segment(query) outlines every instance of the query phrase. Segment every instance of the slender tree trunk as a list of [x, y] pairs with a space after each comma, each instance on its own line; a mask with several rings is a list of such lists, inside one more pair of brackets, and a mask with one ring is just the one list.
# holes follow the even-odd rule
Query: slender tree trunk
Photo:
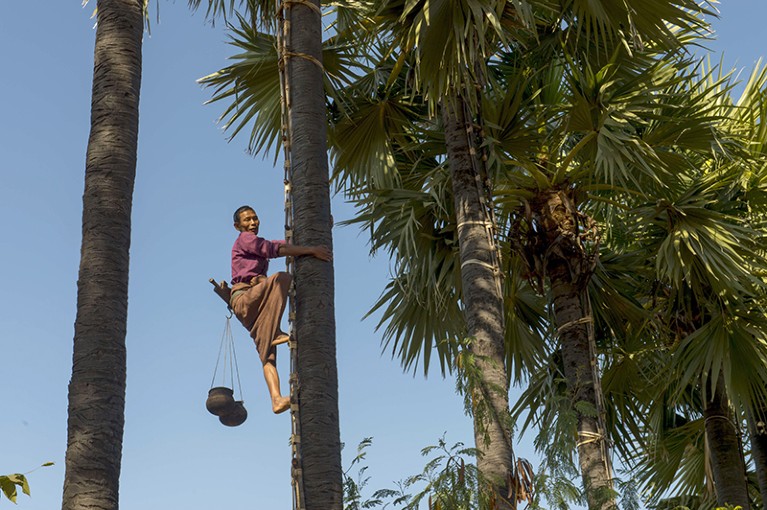
[[132, 197], [135, 177], [138, 130], [138, 113], [141, 72], [141, 48], [143, 32], [142, 0], [99, 0], [91, 112], [91, 130], [88, 144], [83, 202], [81, 263], [79, 271], [72, 376], [69, 386], [68, 442], [62, 508], [66, 510], [93, 508], [104, 510], [117, 509], [124, 419], [126, 364], [125, 338], [126, 332]]
[[549, 271], [556, 324], [561, 330], [560, 337], [565, 376], [575, 407], [578, 423], [578, 454], [580, 468], [590, 510], [602, 510], [616, 507], [609, 466], [609, 460], [606, 456], [604, 431], [600, 431], [597, 418], [590, 412], [580, 412], [577, 403], [583, 402], [594, 410], [598, 409], [595, 382], [592, 373], [592, 357], [590, 353], [587, 325], [578, 321], [586, 317], [581, 300], [581, 291], [569, 281], [569, 271], [565, 264], [559, 263]]
[[[578, 455], [581, 472], [590, 510], [603, 510], [616, 508], [615, 494], [613, 490], [610, 469], [610, 460], [607, 454], [605, 431], [600, 429], [597, 413], [600, 408], [597, 391], [601, 386], [595, 359], [590, 351], [587, 317], [582, 298], [591, 269], [586, 267], [580, 239], [578, 220], [575, 216], [575, 205], [569, 202], [564, 192], [552, 191], [544, 195], [538, 206], [542, 209], [537, 211], [545, 231], [547, 260], [547, 274], [550, 282], [555, 321], [559, 331], [565, 376], [578, 421]], [[585, 412], [579, 408], [579, 403], [584, 403], [592, 410]]]
[[760, 408], [757, 416], [749, 416], [750, 441], [753, 460], [762, 499], [763, 505], [767, 505], [767, 423], [766, 419], [767, 413], [766, 409]]
[[734, 506], [740, 506], [745, 510], [750, 508], [745, 465], [737, 429], [733, 422], [728, 399], [724, 389], [724, 381], [720, 373], [712, 396], [705, 404], [704, 412], [706, 436], [709, 446], [712, 469], [718, 505], [730, 504]]
[[[295, 272], [297, 294], [296, 303], [296, 325], [298, 352], [298, 374], [300, 385], [300, 414], [302, 463], [306, 510], [342, 510], [342, 476], [339, 422], [334, 306], [334, 275], [332, 263], [308, 257], [297, 259]], [[329, 176], [326, 141], [326, 112], [322, 69], [318, 63], [322, 61], [322, 28], [318, 0], [309, 0], [318, 7], [316, 11], [300, 3], [288, 3], [290, 28], [289, 50], [293, 55], [288, 59], [291, 103], [294, 228], [295, 244], [332, 246]], [[315, 61], [301, 55], [314, 56]]]
[[472, 161], [471, 121], [465, 118], [462, 100], [457, 97], [443, 104], [443, 116], [454, 198], [461, 265], [462, 297], [469, 336], [473, 339], [471, 346], [480, 374], [479, 387], [473, 392], [474, 410], [474, 426], [476, 446], [481, 453], [478, 459], [478, 467], [483, 476], [493, 483], [499, 510], [509, 508], [507, 475], [511, 472], [513, 454], [510, 442], [510, 421], [508, 401], [508, 381], [505, 364], [503, 302], [496, 281], [497, 262], [493, 258], [493, 247], [489, 240], [485, 224], [486, 216]]

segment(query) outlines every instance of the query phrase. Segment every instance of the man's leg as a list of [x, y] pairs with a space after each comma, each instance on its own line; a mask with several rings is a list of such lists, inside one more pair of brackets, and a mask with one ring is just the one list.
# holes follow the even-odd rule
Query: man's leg
[[282, 413], [288, 409], [290, 405], [290, 398], [281, 396], [280, 385], [280, 381], [275, 362], [271, 360], [267, 360], [263, 365], [264, 375], [272, 403], [273, 412], [276, 414]]
[[260, 302], [258, 312], [251, 330], [251, 337], [255, 339], [259, 350], [269, 351], [273, 345], [278, 345], [287, 341], [289, 337], [280, 330], [280, 323], [285, 308], [291, 281], [290, 273], [280, 272], [274, 274], [257, 286], [262, 293], [263, 298]]

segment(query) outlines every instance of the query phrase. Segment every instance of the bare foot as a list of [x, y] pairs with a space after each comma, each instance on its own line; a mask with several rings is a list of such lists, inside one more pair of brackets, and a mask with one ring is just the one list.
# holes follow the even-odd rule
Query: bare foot
[[286, 411], [290, 406], [290, 399], [287, 397], [277, 397], [272, 399], [272, 406], [274, 414], [279, 414]]
[[278, 336], [274, 338], [271, 344], [273, 346], [277, 346], [288, 342], [290, 339], [289, 335], [288, 335], [284, 333], [279, 333]]

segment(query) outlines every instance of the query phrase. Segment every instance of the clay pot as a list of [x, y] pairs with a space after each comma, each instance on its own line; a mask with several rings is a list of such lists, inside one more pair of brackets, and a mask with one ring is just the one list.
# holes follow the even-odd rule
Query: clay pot
[[221, 416], [229, 413], [233, 411], [235, 407], [235, 401], [233, 397], [233, 390], [226, 387], [215, 387], [210, 389], [206, 403], [206, 407], [209, 412], [217, 416]]
[[219, 416], [219, 421], [224, 425], [232, 427], [241, 425], [247, 418], [247, 411], [244, 406], [244, 401], [236, 401], [233, 408], [229, 413]]

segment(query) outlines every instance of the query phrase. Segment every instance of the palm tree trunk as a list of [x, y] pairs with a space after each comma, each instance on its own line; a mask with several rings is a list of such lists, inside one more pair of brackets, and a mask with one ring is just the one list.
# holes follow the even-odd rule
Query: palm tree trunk
[[[584, 255], [580, 242], [579, 222], [575, 215], [575, 204], [571, 203], [564, 192], [554, 190], [541, 195], [537, 213], [541, 219], [546, 246], [546, 272], [550, 282], [555, 322], [559, 331], [565, 376], [578, 421], [578, 456], [583, 481], [586, 492], [589, 510], [604, 510], [616, 507], [615, 493], [612, 488], [612, 478], [610, 470], [610, 460], [607, 453], [605, 431], [600, 428], [598, 413], [600, 408], [597, 391], [601, 387], [595, 358], [591, 351], [587, 321], [591, 320], [584, 308], [582, 297], [591, 269], [585, 266]], [[578, 403], [585, 403], [591, 411], [583, 412]]]
[[505, 367], [503, 302], [496, 280], [499, 269], [492, 256], [494, 248], [490, 242], [486, 226], [485, 206], [480, 201], [480, 192], [475, 177], [472, 146], [467, 129], [471, 130], [471, 121], [465, 118], [463, 101], [459, 96], [443, 103], [443, 116], [447, 149], [451, 173], [461, 265], [462, 298], [469, 337], [473, 339], [471, 346], [479, 371], [479, 388], [473, 392], [475, 443], [479, 452], [478, 467], [483, 476], [492, 483], [496, 497], [497, 509], [509, 508], [507, 475], [511, 472], [513, 454], [510, 442], [510, 422], [508, 400], [508, 379]]
[[585, 403], [593, 410], [599, 409], [595, 387], [602, 384], [593, 380], [592, 357], [590, 352], [587, 324], [580, 322], [586, 318], [581, 299], [581, 290], [570, 282], [569, 271], [565, 263], [560, 263], [549, 267], [548, 275], [550, 279], [556, 324], [560, 331], [561, 348], [567, 385], [572, 397], [577, 416], [578, 428], [578, 454], [581, 473], [587, 497], [589, 510], [601, 510], [616, 507], [608, 459], [606, 455], [604, 431], [600, 431], [598, 419], [592, 412], [583, 412], [578, 410], [578, 403]]
[[[304, 496], [307, 510], [342, 510], [342, 475], [339, 424], [334, 305], [334, 275], [332, 263], [307, 257], [296, 260], [295, 279], [297, 291], [296, 304], [296, 327], [298, 351], [297, 371], [300, 383], [300, 424]], [[310, 0], [317, 7], [316, 11], [300, 3], [288, 3], [290, 27], [289, 51], [294, 55], [288, 59], [291, 103], [294, 233], [296, 244], [332, 246], [329, 176], [326, 143], [326, 114], [323, 84], [323, 71], [318, 63], [322, 61], [322, 27], [318, 1]], [[314, 56], [315, 61], [302, 55]]]
[[141, 72], [141, 50], [143, 31], [143, 6], [141, 0], [99, 0], [95, 50], [91, 113], [91, 130], [88, 144], [83, 202], [81, 263], [79, 271], [72, 376], [69, 386], [68, 438], [62, 508], [66, 510], [78, 510], [86, 508], [117, 509], [124, 419], [126, 364], [125, 336], [126, 332], [132, 197], [135, 177], [138, 130], [138, 113]]
[[749, 418], [750, 440], [752, 455], [763, 504], [767, 504], [767, 427], [765, 424], [765, 416], [767, 416], [767, 409], [761, 408], [756, 416], [750, 415]]
[[749, 500], [745, 465], [737, 429], [733, 422], [728, 399], [725, 392], [723, 377], [720, 373], [712, 396], [705, 404], [704, 412], [706, 436], [709, 446], [712, 469], [716, 492], [718, 505], [730, 504], [734, 506], [740, 506], [745, 510], [749, 510]]

